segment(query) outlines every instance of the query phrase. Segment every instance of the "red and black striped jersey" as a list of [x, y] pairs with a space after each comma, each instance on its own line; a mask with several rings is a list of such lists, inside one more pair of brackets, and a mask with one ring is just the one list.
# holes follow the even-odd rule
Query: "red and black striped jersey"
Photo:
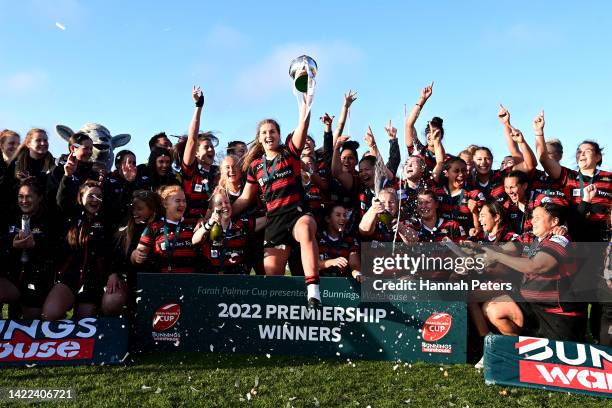
[[377, 219], [374, 233], [371, 235], [362, 235], [361, 239], [364, 241], [388, 242], [392, 242], [394, 238], [394, 233], [391, 227], [389, 227], [384, 223]]
[[301, 167], [300, 152], [294, 145], [291, 139], [287, 143], [287, 148], [281, 151], [274, 160], [267, 160], [265, 156], [254, 160], [249, 167], [247, 173], [247, 182], [259, 186], [259, 193], [262, 194], [267, 210], [267, 216], [269, 217], [293, 211], [299, 206], [303, 205], [304, 193], [301, 177]]
[[468, 238], [471, 241], [478, 242], [482, 244], [487, 243], [500, 243], [517, 241], [520, 239], [520, 235], [506, 227], [502, 227], [496, 234], [485, 233], [484, 231], [480, 231], [476, 236]]
[[468, 206], [468, 200], [475, 200], [479, 209], [484, 205], [485, 201], [484, 195], [477, 189], [462, 188], [461, 192], [452, 197], [446, 185], [438, 184], [433, 189], [438, 198], [438, 215], [447, 220], [456, 220], [464, 229], [467, 232], [474, 227], [473, 216]]
[[186, 218], [194, 219], [205, 215], [208, 208], [209, 200], [218, 181], [219, 177], [219, 168], [215, 165], [211, 165], [207, 170], [195, 161], [189, 167], [184, 163], [181, 164], [181, 170], [180, 174], [182, 179], [182, 186], [186, 196], [187, 204]]
[[315, 214], [320, 212], [324, 209], [323, 198], [321, 192], [318, 186], [311, 182], [305, 187], [306, 194], [305, 192], [305, 199], [307, 203], [307, 207]]
[[586, 217], [587, 221], [608, 223], [610, 218], [610, 207], [612, 203], [612, 173], [607, 171], [597, 170], [592, 177], [584, 175], [580, 172], [564, 167], [562, 167], [561, 175], [559, 179], [560, 184], [563, 185], [565, 195], [570, 202], [575, 206], [579, 205], [582, 200], [583, 189], [590, 184], [595, 184], [597, 188], [597, 192], [591, 203], [590, 213]]
[[446, 220], [442, 218], [438, 218], [437, 222], [435, 227], [431, 228], [428, 227], [421, 222], [412, 223], [411, 227], [416, 231], [417, 231], [419, 242], [440, 242], [448, 238], [455, 242], [458, 242], [467, 238], [466, 230], [456, 221], [452, 220]]
[[145, 230], [140, 239], [139, 244], [150, 248], [149, 256], [157, 267], [159, 272], [166, 273], [191, 273], [195, 272], [195, 261], [196, 251], [192, 244], [192, 241], [194, 225], [190, 222], [183, 220], [177, 224], [172, 222], [161, 219], [162, 220], [152, 222]]
[[562, 184], [557, 180], [552, 179], [546, 172], [538, 169], [534, 169], [529, 175], [529, 187], [528, 189], [534, 193], [534, 197], [539, 194], [543, 194], [550, 197], [564, 197], [565, 195], [563, 191], [564, 189]]
[[245, 258], [249, 242], [249, 237], [255, 232], [255, 217], [242, 217], [231, 222], [223, 234], [223, 239], [218, 241], [211, 241], [208, 236], [202, 242], [202, 254], [207, 261], [209, 269], [204, 271], [206, 273], [231, 274], [247, 274]]
[[515, 233], [521, 235], [532, 231], [532, 224], [531, 220], [534, 207], [534, 203], [531, 199], [525, 204], [524, 211], [521, 210], [518, 204], [513, 202], [509, 197], [506, 197], [502, 204], [505, 209], [506, 217], [509, 223], [510, 230]]
[[486, 200], [492, 199], [502, 203], [506, 196], [504, 186], [504, 178], [512, 171], [512, 167], [501, 170], [492, 170], [486, 184], [482, 184], [478, 179], [476, 174], [473, 175], [466, 184], [466, 188], [471, 190], [476, 189], [480, 191], [484, 196]]
[[[359, 254], [360, 250], [358, 240], [351, 236], [343, 234], [336, 238], [331, 237], [325, 230], [318, 234], [319, 256], [321, 260], [328, 260], [343, 257], [349, 261], [350, 253], [355, 253]], [[350, 267], [343, 268], [335, 267], [335, 266], [320, 270], [319, 275], [322, 276], [350, 276]]]
[[528, 233], [521, 236], [521, 241], [523, 245], [523, 257], [533, 258], [540, 252], [546, 253], [554, 257], [557, 263], [551, 270], [543, 273], [528, 273], [523, 275], [523, 279], [520, 290], [521, 295], [525, 300], [538, 303], [551, 304], [551, 306], [557, 306], [562, 302], [561, 298], [563, 290], [569, 290], [571, 277], [578, 271], [573, 252], [575, 247], [567, 235], [550, 235], [543, 239], [540, 239]]

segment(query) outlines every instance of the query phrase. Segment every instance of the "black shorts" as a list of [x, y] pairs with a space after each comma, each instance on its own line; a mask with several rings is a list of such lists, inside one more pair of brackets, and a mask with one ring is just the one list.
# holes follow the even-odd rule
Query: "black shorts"
[[53, 285], [54, 278], [52, 268], [47, 264], [39, 264], [35, 265], [29, 264], [20, 267], [16, 266], [12, 268], [4, 277], [16, 286], [20, 293], [20, 297], [19, 301], [23, 306], [35, 308], [41, 308], [47, 296]]
[[79, 287], [81, 277], [79, 272], [75, 270], [70, 270], [68, 271], [64, 271], [57, 276], [56, 283], [62, 283], [69, 287], [75, 297], [75, 304], [84, 303], [89, 303], [97, 305], [99, 304], [104, 293], [104, 287], [106, 283], [93, 276], [85, 276]]
[[293, 211], [288, 212], [274, 216], [268, 218], [265, 230], [264, 241], [264, 248], [271, 248], [283, 245], [289, 246], [289, 247], [297, 245], [297, 241], [293, 238], [293, 228], [301, 216], [312, 214], [304, 212], [298, 208]]
[[587, 320], [586, 313], [586, 305], [579, 303], [568, 303], [562, 304], [563, 311], [567, 313], [578, 313], [581, 315], [575, 316], [570, 316], [556, 313], [552, 313], [546, 310], [555, 307], [547, 304], [524, 302], [517, 303], [523, 314], [524, 322], [521, 335], [567, 341], [583, 342], [586, 331]]

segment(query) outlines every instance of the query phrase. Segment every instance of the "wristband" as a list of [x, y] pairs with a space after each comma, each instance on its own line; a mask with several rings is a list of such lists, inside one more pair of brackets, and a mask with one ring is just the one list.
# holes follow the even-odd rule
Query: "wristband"
[[543, 137], [544, 136], [543, 132], [542, 134], [537, 134], [536, 132], [535, 136], [538, 137]]

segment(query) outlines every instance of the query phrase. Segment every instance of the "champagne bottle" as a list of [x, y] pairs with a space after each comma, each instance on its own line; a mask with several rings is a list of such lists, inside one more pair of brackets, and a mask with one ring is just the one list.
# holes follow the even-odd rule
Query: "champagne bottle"
[[391, 214], [387, 211], [382, 212], [384, 213], [379, 214], [379, 220], [389, 229], [393, 228], [392, 227], [392, 222], [393, 218]]
[[[224, 233], [222, 228], [220, 224], [217, 222], [215, 222], [211, 229], [210, 233], [210, 237], [211, 241], [216, 242], [222, 241], [224, 237]], [[214, 213], [219, 214], [220, 212], [217, 208]]]

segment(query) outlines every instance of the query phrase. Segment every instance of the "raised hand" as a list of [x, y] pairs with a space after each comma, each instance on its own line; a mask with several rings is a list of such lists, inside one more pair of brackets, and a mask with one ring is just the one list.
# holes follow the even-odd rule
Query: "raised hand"
[[358, 98], [356, 97], [357, 93], [358, 92], [350, 90], [343, 96], [345, 97], [344, 106], [347, 108], [349, 108], [353, 102]]
[[192, 91], [192, 97], [195, 103], [196, 107], [203, 107], [204, 103], [204, 96], [202, 91], [200, 87], [196, 87], [194, 84]]
[[343, 135], [338, 137], [335, 143], [335, 148], [338, 149], [346, 142], [350, 139], [350, 136]]
[[442, 134], [441, 135], [441, 130], [432, 126], [431, 122], [428, 123], [429, 131], [429, 138], [432, 142], [436, 142], [441, 140]]
[[378, 198], [373, 198], [371, 207], [372, 209], [376, 214], [380, 214], [386, 211], [384, 206], [380, 201]]
[[335, 117], [336, 116], [331, 116], [327, 113], [326, 113], [321, 117], [320, 118], [321, 122], [325, 125], [326, 128], [330, 128], [331, 129], [332, 124]]
[[510, 126], [510, 114], [508, 110], [501, 104], [500, 103], [500, 108], [498, 112], [498, 118], [501, 124], [505, 126]]
[[364, 141], [368, 147], [372, 147], [376, 145], [376, 144], [373, 132], [370, 125], [369, 127], [368, 125], [368, 130], [365, 135], [364, 137]]
[[432, 94], [433, 90], [434, 83], [432, 80], [432, 83], [424, 88], [423, 89], [421, 92], [421, 98], [422, 102], [426, 102]]
[[74, 153], [71, 152], [68, 156], [66, 162], [64, 166], [64, 172], [65, 176], [70, 177], [75, 173], [77, 166], [77, 160], [74, 154]]
[[518, 144], [524, 143], [524, 138], [522, 133], [520, 130], [513, 128], [511, 132], [511, 137], [514, 142]]
[[534, 118], [533, 123], [534, 130], [536, 134], [537, 135], [543, 135], [544, 127], [545, 123], [544, 116], [544, 112], [543, 110]]
[[389, 120], [389, 122], [387, 126], [385, 127], [385, 131], [386, 131], [390, 139], [396, 139], [397, 137], [397, 128], [393, 127], [392, 124], [391, 120]]

